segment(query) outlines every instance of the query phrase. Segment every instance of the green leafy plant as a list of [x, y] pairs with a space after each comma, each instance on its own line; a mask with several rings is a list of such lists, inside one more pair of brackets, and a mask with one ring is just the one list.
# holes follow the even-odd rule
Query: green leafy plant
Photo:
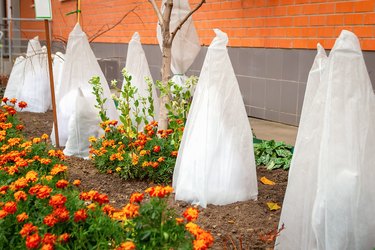
[[283, 142], [277, 142], [273, 140], [268, 141], [263, 141], [259, 143], [254, 143], [254, 151], [256, 163], [257, 166], [263, 165], [269, 170], [281, 168], [285, 170], [289, 169], [292, 157], [292, 146], [288, 145]]

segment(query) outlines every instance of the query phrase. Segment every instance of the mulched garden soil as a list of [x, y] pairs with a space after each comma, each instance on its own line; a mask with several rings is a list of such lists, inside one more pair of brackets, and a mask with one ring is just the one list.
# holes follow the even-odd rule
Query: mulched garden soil
[[[287, 172], [283, 170], [277, 170], [269, 171], [263, 168], [257, 168], [259, 194], [257, 201], [238, 202], [233, 204], [222, 206], [209, 205], [206, 209], [199, 208], [200, 215], [197, 223], [203, 228], [211, 232], [215, 238], [215, 243], [212, 249], [273, 249], [274, 241], [265, 241], [264, 237], [260, 237], [268, 234], [277, 228], [280, 215], [280, 210], [274, 211], [270, 211], [267, 206], [266, 202], [277, 202], [280, 206], [283, 200], [287, 182]], [[139, 192], [143, 191], [153, 183], [138, 181], [126, 181], [120, 178], [115, 174], [105, 174], [99, 173], [92, 162], [74, 157], [68, 157], [67, 162], [69, 166], [69, 180], [80, 179], [82, 183], [81, 189], [86, 191], [92, 189], [105, 193], [109, 196], [112, 205], [119, 208], [126, 204], [130, 195], [134, 192]], [[18, 114], [25, 125], [25, 133], [29, 138], [41, 136], [44, 133], [50, 135], [52, 127], [52, 111], [42, 114], [24, 112]], [[171, 197], [169, 202], [181, 214], [188, 205], [186, 202], [176, 201]], [[262, 184], [259, 179], [264, 176], [277, 184], [270, 186]]]

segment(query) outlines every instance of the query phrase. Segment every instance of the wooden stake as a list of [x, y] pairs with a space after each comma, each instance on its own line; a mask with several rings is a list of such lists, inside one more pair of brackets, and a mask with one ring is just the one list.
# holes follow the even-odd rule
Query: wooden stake
[[77, 0], [77, 21], [80, 25], [81, 8], [81, 0]]
[[55, 137], [56, 143], [56, 147], [60, 147], [59, 142], [58, 130], [57, 115], [56, 105], [55, 96], [54, 84], [53, 75], [52, 64], [51, 49], [51, 45], [49, 29], [49, 22], [46, 18], [44, 21], [45, 25], [45, 29], [47, 48], [47, 54], [49, 71], [50, 85], [53, 112], [54, 126]]

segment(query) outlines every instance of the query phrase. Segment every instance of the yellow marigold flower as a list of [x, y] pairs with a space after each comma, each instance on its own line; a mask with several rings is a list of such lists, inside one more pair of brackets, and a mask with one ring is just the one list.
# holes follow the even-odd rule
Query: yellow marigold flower
[[13, 176], [15, 173], [18, 173], [18, 167], [16, 166], [12, 166], [10, 167], [9, 167], [7, 171], [9, 175]]
[[30, 182], [34, 182], [38, 180], [38, 173], [34, 171], [31, 171], [27, 172], [26, 176], [25, 176], [28, 181]]
[[177, 224], [180, 224], [184, 222], [184, 219], [182, 218], [177, 218], [175, 219]]
[[26, 178], [22, 177], [18, 179], [13, 183], [16, 190], [18, 190], [23, 188], [27, 186], [28, 186], [28, 180]]
[[87, 209], [94, 210], [96, 208], [96, 204], [94, 203], [92, 203], [88, 205], [87, 208]]
[[41, 142], [41, 138], [37, 137], [35, 138], [33, 138], [32, 142], [33, 144], [37, 144]]
[[19, 138], [12, 138], [8, 140], [8, 145], [10, 146], [14, 146], [20, 143], [21, 139]]
[[117, 171], [115, 172], [119, 172], [123, 169], [120, 167], [117, 167], [115, 170]]
[[42, 140], [46, 140], [50, 137], [46, 134], [43, 134], [41, 137]]
[[93, 136], [90, 136], [89, 139], [90, 144], [91, 143], [95, 143], [97, 140], [97, 138]]

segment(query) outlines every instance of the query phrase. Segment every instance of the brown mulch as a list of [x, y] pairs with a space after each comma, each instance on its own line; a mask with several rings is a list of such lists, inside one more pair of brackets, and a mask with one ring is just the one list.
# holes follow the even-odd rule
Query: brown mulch
[[[263, 176], [277, 183], [275, 186], [270, 186], [264, 185], [258, 181], [259, 195], [257, 201], [253, 201], [239, 202], [223, 206], [208, 205], [206, 209], [200, 209], [200, 213], [198, 224], [203, 228], [211, 232], [215, 238], [215, 243], [213, 249], [272, 249], [274, 242], [264, 242], [260, 236], [269, 233], [277, 227], [280, 215], [280, 210], [276, 211], [270, 211], [265, 203], [270, 202], [277, 202], [280, 206], [283, 200], [287, 182], [287, 172], [283, 170], [268, 171], [263, 168], [257, 168], [258, 180]], [[67, 161], [69, 166], [69, 177], [71, 180], [80, 179], [82, 183], [82, 189], [87, 190], [94, 189], [109, 195], [110, 201], [113, 206], [120, 207], [126, 204], [130, 195], [134, 192], [139, 192], [144, 190], [152, 184], [139, 181], [126, 181], [121, 179], [115, 174], [102, 174], [98, 172], [93, 163], [89, 160], [85, 160], [74, 157], [68, 157]], [[27, 137], [36, 137], [45, 133], [50, 135], [52, 127], [52, 112], [41, 114], [23, 112], [18, 115], [25, 125], [25, 132]], [[181, 212], [189, 205], [186, 202], [174, 201], [171, 196], [171, 205]], [[236, 248], [229, 241], [229, 237], [234, 242]], [[239, 241], [242, 241], [242, 248], [240, 248]], [[229, 242], [225, 245], [223, 241]]]

